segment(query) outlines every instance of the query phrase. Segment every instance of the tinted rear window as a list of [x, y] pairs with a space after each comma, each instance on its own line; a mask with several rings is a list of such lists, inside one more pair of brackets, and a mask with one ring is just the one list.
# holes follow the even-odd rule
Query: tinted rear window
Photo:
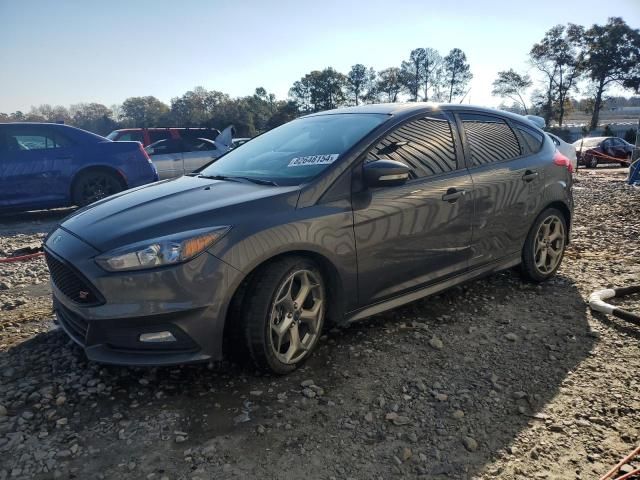
[[470, 152], [473, 165], [478, 166], [511, 159], [518, 157], [522, 154], [519, 143], [516, 136], [507, 123], [500, 118], [488, 115], [464, 113], [460, 115], [462, 120]]
[[536, 153], [541, 149], [544, 142], [543, 134], [530, 128], [517, 124], [516, 123], [516, 127], [529, 151], [532, 153]]

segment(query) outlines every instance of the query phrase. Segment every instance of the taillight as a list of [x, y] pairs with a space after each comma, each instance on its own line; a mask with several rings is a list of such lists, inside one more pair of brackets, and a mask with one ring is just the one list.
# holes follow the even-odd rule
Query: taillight
[[566, 167], [568, 169], [569, 173], [573, 173], [574, 171], [573, 166], [571, 162], [568, 158], [558, 151], [556, 150], [555, 154], [553, 158], [553, 161], [555, 165]]
[[152, 162], [148, 154], [142, 145], [142, 143], [138, 142], [139, 143], [139, 147], [141, 152], [148, 162], [148, 163], [152, 163]]

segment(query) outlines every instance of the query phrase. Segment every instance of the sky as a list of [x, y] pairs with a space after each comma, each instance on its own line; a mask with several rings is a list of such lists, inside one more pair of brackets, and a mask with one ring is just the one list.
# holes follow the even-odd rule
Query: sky
[[154, 95], [165, 103], [198, 85], [235, 96], [251, 95], [258, 85], [285, 99], [292, 83], [313, 70], [331, 66], [344, 73], [358, 62], [379, 70], [400, 64], [414, 47], [432, 47], [445, 56], [453, 47], [465, 51], [474, 76], [466, 102], [496, 107], [500, 100], [490, 95], [491, 85], [498, 71], [513, 68], [523, 73], [532, 69], [526, 62], [529, 50], [553, 25], [571, 23], [586, 25], [605, 23], [609, 16], [621, 16], [632, 28], [640, 28], [640, 0], [548, 0], [520, 1], [336, 0], [244, 0], [135, 0], [0, 0], [0, 112], [28, 111], [33, 104], [68, 105], [83, 102], [98, 102], [110, 106], [132, 96]]

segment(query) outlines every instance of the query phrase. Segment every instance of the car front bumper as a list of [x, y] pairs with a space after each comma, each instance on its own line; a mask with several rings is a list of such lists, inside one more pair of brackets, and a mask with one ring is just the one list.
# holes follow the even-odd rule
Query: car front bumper
[[[82, 347], [90, 360], [102, 363], [122, 365], [156, 366], [220, 360], [222, 356], [222, 344], [227, 307], [236, 288], [242, 278], [242, 273], [209, 253], [202, 254], [187, 263], [145, 271], [112, 273], [103, 271], [94, 261], [97, 251], [74, 235], [59, 228], [47, 241], [45, 250], [52, 275], [51, 284], [57, 321], [70, 338]], [[141, 342], [140, 335], [169, 332], [174, 340], [159, 342]], [[90, 292], [89, 296], [76, 295], [76, 289], [82, 294]]]

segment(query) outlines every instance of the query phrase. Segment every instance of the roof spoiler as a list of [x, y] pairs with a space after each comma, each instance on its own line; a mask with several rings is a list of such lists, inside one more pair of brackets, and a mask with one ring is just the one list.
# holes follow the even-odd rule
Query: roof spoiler
[[541, 129], [543, 129], [546, 127], [546, 123], [544, 118], [539, 116], [531, 115], [525, 115], [525, 118], [528, 120], [536, 126]]

